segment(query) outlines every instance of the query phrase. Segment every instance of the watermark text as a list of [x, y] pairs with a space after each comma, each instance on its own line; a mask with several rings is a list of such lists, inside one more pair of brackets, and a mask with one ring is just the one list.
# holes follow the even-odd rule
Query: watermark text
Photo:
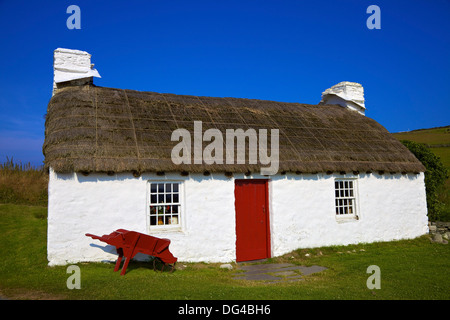
[[367, 19], [366, 24], [367, 28], [371, 30], [374, 29], [381, 29], [381, 11], [379, 6], [375, 5], [371, 5], [367, 8], [366, 12], [367, 14], [371, 14]]
[[370, 289], [381, 289], [381, 273], [380, 268], [376, 265], [371, 265], [367, 268], [366, 273], [371, 274], [368, 278], [366, 282], [367, 288]]
[[81, 29], [81, 11], [79, 6], [75, 5], [71, 5], [67, 7], [66, 13], [71, 15], [67, 18], [66, 25], [69, 30], [76, 29]]
[[66, 282], [67, 288], [71, 290], [74, 289], [81, 289], [81, 275], [80, 268], [75, 265], [71, 265], [67, 267], [66, 273], [71, 274], [73, 275], [69, 276]]
[[[194, 129], [193, 138], [187, 129], [180, 128], [173, 131], [171, 137], [171, 141], [179, 141], [179, 143], [173, 147], [171, 154], [171, 158], [174, 164], [178, 165], [183, 164], [223, 164], [225, 159], [226, 164], [245, 164], [247, 156], [246, 149], [248, 152], [248, 164], [255, 164], [259, 163], [268, 167], [261, 167], [260, 173], [263, 175], [273, 175], [278, 172], [279, 162], [279, 129], [270, 129], [270, 156], [268, 152], [268, 129], [259, 129], [258, 132], [254, 129], [250, 128], [244, 131], [243, 129], [226, 129], [225, 136], [225, 141], [223, 134], [219, 129], [213, 128], [206, 130], [203, 134], [202, 121], [194, 121]], [[203, 148], [203, 142], [210, 142], [210, 143]], [[192, 143], [193, 145], [193, 160], [192, 157]], [[226, 153], [224, 158], [224, 150]]]

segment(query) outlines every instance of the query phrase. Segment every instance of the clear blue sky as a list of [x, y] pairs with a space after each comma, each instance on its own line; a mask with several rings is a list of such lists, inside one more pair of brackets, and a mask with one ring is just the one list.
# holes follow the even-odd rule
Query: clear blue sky
[[[450, 81], [450, 6], [449, 0], [415, 1], [342, 0], [288, 1], [194, 1], [0, 1], [0, 163], [9, 157], [38, 166], [43, 162], [44, 117], [51, 94], [53, 74], [53, 50], [59, 47], [88, 51], [102, 79], [94, 79], [95, 85], [167, 93], [223, 97], [241, 97], [316, 104], [320, 101], [322, 91], [341, 81], [359, 82], [364, 86], [367, 114], [393, 132], [449, 125]], [[81, 30], [68, 30], [66, 8], [73, 3], [81, 8]], [[366, 8], [373, 3], [381, 8], [381, 29], [368, 30]]]

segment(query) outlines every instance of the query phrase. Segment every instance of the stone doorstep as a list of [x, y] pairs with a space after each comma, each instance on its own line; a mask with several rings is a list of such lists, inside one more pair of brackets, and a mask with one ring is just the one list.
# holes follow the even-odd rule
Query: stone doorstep
[[298, 275], [296, 276], [287, 277], [283, 278], [280, 278], [276, 280], [270, 280], [265, 283], [273, 284], [272, 283], [289, 282], [293, 282], [304, 281], [304, 277], [303, 279], [302, 276]]
[[240, 266], [240, 269], [247, 270], [263, 270], [268, 269], [279, 268], [293, 266], [295, 265], [288, 263], [280, 263], [278, 264], [254, 264], [244, 265]]
[[265, 265], [262, 267], [259, 267], [264, 265], [247, 266], [253, 268], [246, 268], [246, 274], [270, 273], [282, 272], [294, 270], [299, 270], [303, 275], [307, 275], [322, 271], [327, 269], [327, 268], [319, 266], [314, 265], [310, 267], [291, 265], [293, 264], [275, 264], [271, 265]]
[[314, 265], [310, 267], [301, 267], [302, 276], [303, 275], [308, 275], [319, 272], [323, 271], [327, 269], [328, 268], [324, 267]]
[[294, 269], [290, 268], [285, 268], [283, 268], [288, 270], [279, 269], [267, 270], [263, 272], [248, 272], [240, 273], [233, 276], [236, 278], [242, 277], [245, 278], [256, 277], [260, 276], [269, 275], [278, 277], [285, 276], [297, 276], [300, 274], [291, 270], [300, 270], [297, 268]]
[[299, 274], [293, 271], [282, 271], [280, 272], [276, 272], [275, 275], [278, 276], [288, 277], [289, 276], [298, 276]]
[[278, 267], [273, 268], [269, 268], [257, 270], [248, 270], [244, 272], [247, 274], [254, 274], [267, 273], [271, 273], [284, 272], [294, 270], [300, 270], [301, 272], [301, 267], [299, 266], [292, 266], [290, 267], [284, 267], [276, 268]]
[[[270, 282], [287, 281], [296, 281], [303, 280], [301, 276], [306, 276], [318, 272], [320, 272], [327, 269], [327, 268], [319, 266], [310, 266], [312, 267], [298, 266], [287, 263], [282, 264], [270, 264], [248, 265], [243, 266], [240, 268], [245, 270], [245, 272], [234, 275], [233, 279], [240, 280], [265, 280]], [[294, 270], [300, 271], [302, 274], [300, 275]]]

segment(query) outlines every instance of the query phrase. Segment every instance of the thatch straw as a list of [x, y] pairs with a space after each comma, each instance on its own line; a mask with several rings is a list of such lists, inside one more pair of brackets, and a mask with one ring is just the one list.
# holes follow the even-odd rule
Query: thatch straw
[[[202, 121], [204, 133], [209, 128], [220, 129], [225, 139], [225, 129], [267, 129], [270, 144], [270, 129], [279, 129], [279, 172], [313, 173], [320, 172], [422, 172], [426, 169], [409, 151], [383, 127], [374, 120], [336, 105], [311, 105], [247, 99], [202, 97], [146, 92], [89, 86], [64, 88], [53, 96], [48, 106], [45, 142], [43, 148], [46, 167], [51, 167], [58, 172], [202, 172], [223, 172], [236, 173], [257, 172], [268, 165], [254, 164], [225, 164], [208, 164], [175, 165], [171, 158], [171, 150], [178, 142], [171, 141], [171, 133], [178, 128], [183, 128], [194, 134], [194, 121]], [[202, 142], [204, 147], [210, 142]], [[224, 159], [226, 151], [224, 146]]]

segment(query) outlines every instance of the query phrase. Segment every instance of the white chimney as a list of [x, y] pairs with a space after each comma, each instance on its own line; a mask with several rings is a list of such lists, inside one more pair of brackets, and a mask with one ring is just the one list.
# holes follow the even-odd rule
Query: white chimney
[[322, 99], [319, 104], [335, 104], [340, 105], [354, 111], [356, 111], [365, 116], [365, 112], [364, 91], [362, 85], [358, 83], [345, 81], [337, 84], [326, 90], [322, 94]]
[[100, 77], [100, 76], [97, 70], [93, 68], [94, 64], [91, 64], [91, 55], [84, 51], [59, 48], [54, 51], [54, 63], [53, 61], [54, 71], [53, 93], [54, 95], [56, 89], [67, 86], [76, 85], [82, 85], [92, 83], [92, 77]]

